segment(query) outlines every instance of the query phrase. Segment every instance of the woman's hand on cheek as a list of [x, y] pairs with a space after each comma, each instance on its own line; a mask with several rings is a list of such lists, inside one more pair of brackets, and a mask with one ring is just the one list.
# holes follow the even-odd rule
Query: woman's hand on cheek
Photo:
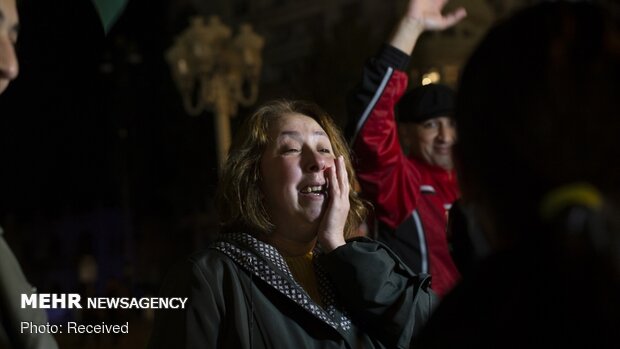
[[328, 201], [326, 209], [319, 227], [318, 236], [318, 240], [327, 253], [338, 247], [345, 244], [344, 235], [345, 226], [350, 206], [349, 199], [349, 182], [343, 156], [339, 156], [335, 161], [334, 166], [330, 167], [325, 170], [325, 176], [329, 184], [327, 191], [328, 193]]

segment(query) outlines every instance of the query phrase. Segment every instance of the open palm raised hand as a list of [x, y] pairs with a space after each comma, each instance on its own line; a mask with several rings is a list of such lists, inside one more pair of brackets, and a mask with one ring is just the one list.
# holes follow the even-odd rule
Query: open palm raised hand
[[442, 30], [454, 25], [466, 16], [466, 11], [462, 7], [446, 14], [442, 14], [442, 11], [448, 0], [410, 0], [408, 7], [406, 17], [421, 22], [424, 30]]

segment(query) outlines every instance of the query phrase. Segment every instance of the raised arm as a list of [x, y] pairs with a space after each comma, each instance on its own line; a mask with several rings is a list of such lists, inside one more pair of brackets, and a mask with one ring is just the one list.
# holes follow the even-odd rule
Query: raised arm
[[[409, 63], [409, 57], [412, 53], [419, 37], [425, 31], [443, 30], [454, 25], [466, 16], [465, 8], [459, 8], [452, 12], [442, 15], [442, 11], [448, 0], [410, 0], [406, 12], [397, 24], [391, 37], [388, 42], [388, 47], [396, 49], [401, 52], [391, 52], [384, 50], [370, 60], [364, 70], [361, 83], [350, 100], [350, 121], [347, 127], [347, 136], [354, 139], [363, 124], [364, 120], [360, 120], [367, 108], [372, 108], [378, 100], [372, 98], [378, 96], [374, 93], [382, 89], [382, 83], [390, 83], [385, 78], [385, 73], [392, 69], [403, 71]], [[395, 97], [400, 98], [400, 94]]]

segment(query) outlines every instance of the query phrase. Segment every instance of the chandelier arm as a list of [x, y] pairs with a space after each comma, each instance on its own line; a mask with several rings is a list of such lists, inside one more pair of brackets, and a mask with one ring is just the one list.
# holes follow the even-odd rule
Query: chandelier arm
[[249, 93], [247, 97], [243, 95], [242, 91], [239, 92], [238, 100], [241, 105], [245, 106], [249, 106], [255, 103], [258, 97], [258, 81], [254, 79], [253, 78], [251, 82], [250, 80], [250, 89]]
[[186, 112], [191, 116], [198, 116], [204, 108], [201, 102], [199, 101], [198, 101], [196, 106], [193, 106], [191, 100], [190, 96], [183, 96], [183, 105]]

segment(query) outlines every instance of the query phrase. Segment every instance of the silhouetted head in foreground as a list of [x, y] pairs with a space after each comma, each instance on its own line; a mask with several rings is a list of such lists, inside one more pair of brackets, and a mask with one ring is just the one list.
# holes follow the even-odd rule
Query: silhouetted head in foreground
[[[479, 261], [475, 266], [464, 264], [468, 271], [459, 285], [445, 297], [415, 344], [417, 348], [475, 347], [480, 348], [520, 348], [536, 346], [571, 348], [616, 348], [620, 340], [620, 231], [619, 227], [620, 179], [620, 32], [611, 12], [590, 2], [570, 2], [555, 1], [542, 3], [522, 11], [493, 27], [471, 57], [463, 72], [455, 110], [459, 140], [455, 146], [454, 155], [462, 192], [466, 219], [457, 215], [453, 222], [473, 229], [464, 229], [472, 238], [459, 246], [474, 245]], [[455, 254], [468, 262], [469, 253]], [[472, 216], [478, 222], [477, 227], [472, 227]]]
[[[606, 10], [585, 2], [547, 2], [522, 11], [491, 30], [470, 59], [463, 73], [456, 108], [457, 127], [460, 138], [455, 148], [455, 156], [464, 199], [475, 211], [492, 249], [496, 250], [517, 243], [547, 240], [552, 235], [558, 223], [561, 230], [582, 230], [584, 224], [595, 230], [602, 227], [591, 227], [592, 219], [620, 203], [620, 145], [617, 138], [620, 133], [620, 34], [617, 21]], [[608, 245], [610, 237], [590, 236], [594, 245]], [[571, 213], [575, 207], [583, 213]]]

